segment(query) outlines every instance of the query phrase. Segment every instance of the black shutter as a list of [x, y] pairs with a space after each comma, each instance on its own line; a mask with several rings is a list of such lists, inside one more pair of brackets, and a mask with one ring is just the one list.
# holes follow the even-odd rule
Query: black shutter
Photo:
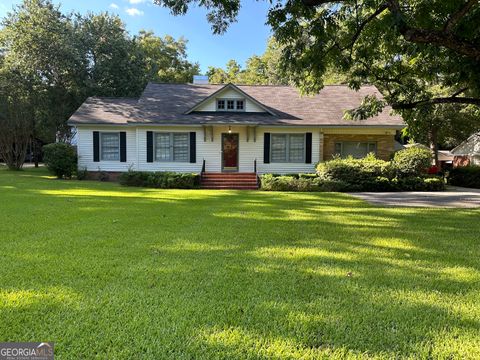
[[147, 131], [147, 161], [148, 163], [152, 163], [153, 161], [153, 132], [151, 131]]
[[125, 162], [127, 161], [127, 157], [126, 138], [126, 132], [120, 132], [120, 162]]
[[99, 162], [100, 158], [99, 139], [99, 133], [98, 131], [94, 131], [93, 134], [93, 161], [95, 162]]
[[264, 163], [266, 164], [270, 163], [270, 133], [264, 133]]
[[190, 132], [190, 163], [196, 163], [196, 132]]
[[309, 164], [312, 163], [312, 133], [306, 133], [306, 137], [305, 156], [305, 163]]

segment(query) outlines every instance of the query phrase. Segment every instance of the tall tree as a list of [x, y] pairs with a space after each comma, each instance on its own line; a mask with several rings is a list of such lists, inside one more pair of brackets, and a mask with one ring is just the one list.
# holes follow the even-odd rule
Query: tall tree
[[[366, 99], [358, 116], [372, 116], [388, 104], [404, 115], [408, 122], [412, 121], [411, 110], [426, 105], [449, 104], [480, 105], [480, 21], [479, 0], [291, 0], [273, 2], [267, 16], [267, 23], [271, 26], [276, 39], [282, 47], [281, 68], [303, 92], [318, 92], [323, 86], [326, 72], [332, 67], [347, 75], [349, 86], [356, 88], [365, 83], [375, 84], [386, 100]], [[236, 20], [241, 4], [241, 0], [219, 0], [215, 2], [198, 0], [154, 0], [157, 4], [169, 7], [174, 14], [185, 14], [193, 3], [205, 7], [209, 10], [208, 17], [215, 33], [223, 33], [232, 21]], [[432, 85], [442, 87], [441, 93], [432, 90]]]
[[19, 87], [26, 89], [25, 95], [29, 104], [31, 124], [32, 141], [36, 164], [38, 160], [39, 149], [37, 140], [48, 142], [54, 140], [56, 131], [68, 131], [64, 120], [71, 114], [71, 109], [77, 106], [81, 100], [79, 94], [83, 77], [84, 65], [73, 23], [70, 18], [63, 15], [57, 6], [53, 5], [49, 0], [25, 0], [22, 4], [16, 7], [2, 22], [3, 28], [0, 34], [0, 42], [4, 51], [3, 71], [13, 74], [18, 74]]
[[130, 37], [126, 30], [125, 25], [118, 16], [105, 13], [99, 14], [90, 14], [80, 19], [79, 32], [83, 44], [82, 50], [87, 62], [87, 82], [88, 94], [98, 96], [131, 97], [137, 96], [143, 89], [146, 79], [146, 74], [144, 73], [145, 63], [143, 55], [136, 43]]
[[9, 169], [16, 170], [21, 169], [25, 159], [27, 148], [31, 141], [32, 132], [31, 119], [32, 111], [27, 90], [22, 85], [24, 84], [17, 74], [8, 72], [0, 68], [0, 157], [7, 165]]
[[[245, 69], [241, 68], [237, 61], [231, 60], [227, 63], [225, 69], [213, 67], [209, 67], [207, 74], [211, 83], [232, 83], [252, 85], [289, 85], [291, 82], [287, 74], [282, 72], [281, 65], [282, 48], [273, 38], [269, 38], [265, 52], [261, 56], [254, 55], [247, 59]], [[338, 73], [334, 68], [329, 68], [324, 77], [324, 81], [326, 85], [345, 83], [346, 79], [345, 75]]]
[[192, 81], [193, 75], [200, 73], [200, 67], [198, 63], [192, 63], [187, 60], [187, 40], [181, 37], [176, 41], [171, 35], [165, 35], [163, 38], [155, 35], [152, 31], [141, 30], [136, 40], [139, 48], [144, 58], [145, 66], [145, 76], [148, 81], [166, 82], [175, 83], [184, 83]]

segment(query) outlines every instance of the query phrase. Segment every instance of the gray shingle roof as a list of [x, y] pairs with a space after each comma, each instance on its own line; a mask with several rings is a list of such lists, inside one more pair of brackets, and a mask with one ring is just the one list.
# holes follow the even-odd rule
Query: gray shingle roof
[[186, 112], [225, 85], [163, 84], [149, 83], [139, 99], [93, 98], [89, 98], [72, 116], [69, 121], [70, 125], [85, 124], [158, 124], [172, 125], [205, 124], [250, 124], [273, 125], [362, 126], [368, 125], [377, 126], [391, 126], [402, 127], [404, 124], [400, 116], [390, 114], [390, 109], [386, 108], [380, 115], [361, 121], [347, 121], [342, 119], [344, 111], [358, 106], [366, 95], [374, 94], [381, 98], [380, 94], [374, 86], [365, 86], [358, 91], [354, 91], [343, 85], [326, 86], [320, 93], [314, 96], [301, 96], [296, 88], [285, 86], [256, 86], [238, 85], [238, 88], [271, 110], [275, 115], [267, 113], [257, 113], [193, 112], [186, 115]]

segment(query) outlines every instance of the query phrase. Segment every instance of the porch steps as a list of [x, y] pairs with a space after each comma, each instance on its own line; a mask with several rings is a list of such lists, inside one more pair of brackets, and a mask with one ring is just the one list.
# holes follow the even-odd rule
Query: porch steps
[[201, 180], [201, 187], [204, 189], [226, 189], [249, 190], [254, 190], [258, 189], [257, 179], [257, 175], [254, 173], [203, 173]]

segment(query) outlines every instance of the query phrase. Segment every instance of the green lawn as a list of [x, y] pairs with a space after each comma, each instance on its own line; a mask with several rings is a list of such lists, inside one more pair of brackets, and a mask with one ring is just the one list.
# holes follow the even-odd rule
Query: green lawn
[[347, 195], [324, 193], [288, 193], [186, 190], [156, 190], [124, 188], [112, 183], [61, 181], [48, 177], [44, 170], [28, 170], [16, 173], [0, 169], [0, 341], [55, 341], [57, 359], [248, 359], [390, 358], [480, 358], [480, 210], [398, 209], [374, 207]]

